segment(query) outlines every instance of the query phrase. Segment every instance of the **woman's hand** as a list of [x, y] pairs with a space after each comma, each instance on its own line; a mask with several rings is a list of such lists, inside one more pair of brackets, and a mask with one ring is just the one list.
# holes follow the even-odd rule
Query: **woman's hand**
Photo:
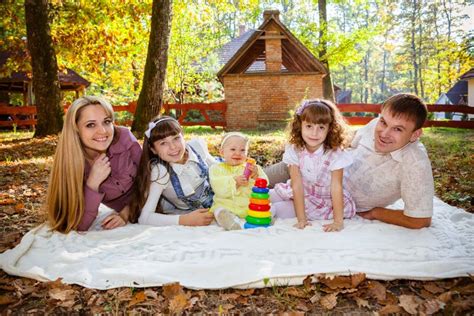
[[189, 226], [206, 226], [210, 224], [213, 220], [214, 219], [214, 215], [213, 214], [209, 212], [209, 209], [198, 209], [190, 213], [183, 215], [182, 214], [179, 218], [179, 223], [180, 225]]
[[126, 225], [127, 222], [117, 213], [115, 213], [106, 217], [103, 221], [101, 225], [103, 229], [108, 230], [120, 227]]
[[326, 232], [330, 232], [339, 231], [343, 229], [344, 227], [344, 223], [342, 222], [336, 222], [336, 221], [330, 224], [324, 224], [323, 226], [323, 230]]
[[306, 220], [298, 220], [298, 222], [293, 226], [299, 229], [303, 229], [307, 226], [312, 226], [312, 224], [305, 219]]
[[102, 182], [110, 175], [111, 171], [110, 162], [108, 157], [103, 153], [98, 156], [94, 161], [92, 165], [90, 173], [86, 183], [89, 188], [93, 190], [98, 192], [99, 187]]

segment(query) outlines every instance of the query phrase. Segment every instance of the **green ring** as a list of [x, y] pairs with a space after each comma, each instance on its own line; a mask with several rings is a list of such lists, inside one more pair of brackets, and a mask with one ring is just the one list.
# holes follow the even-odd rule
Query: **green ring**
[[269, 199], [269, 193], [258, 193], [252, 192], [251, 195], [252, 198], [261, 199], [261, 200], [265, 200]]
[[258, 225], [269, 225], [271, 222], [271, 217], [261, 218], [256, 218], [251, 216], [247, 216], [246, 219], [247, 222], [251, 224]]

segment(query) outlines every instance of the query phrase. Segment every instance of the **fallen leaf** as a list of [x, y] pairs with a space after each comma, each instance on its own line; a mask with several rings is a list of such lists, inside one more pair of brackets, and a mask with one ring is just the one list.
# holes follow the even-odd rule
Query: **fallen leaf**
[[423, 285], [423, 287], [424, 289], [433, 294], [437, 294], [443, 292], [444, 290], [444, 289], [440, 287], [434, 282], [430, 282]]
[[308, 289], [312, 288], [313, 278], [313, 276], [311, 275], [307, 276], [303, 281], [303, 286], [307, 289]]
[[318, 292], [317, 292], [310, 298], [310, 302], [314, 304], [314, 303], [319, 302], [321, 298], [321, 294]]
[[473, 294], [474, 292], [474, 282], [467, 285], [460, 287], [456, 289], [459, 293], [464, 295], [469, 294]]
[[387, 305], [378, 311], [379, 316], [380, 315], [399, 314], [404, 310], [399, 306], [395, 305]]
[[240, 295], [235, 293], [224, 293], [226, 294], [221, 294], [220, 297], [223, 301], [231, 300], [235, 300], [240, 297]]
[[64, 289], [58, 287], [50, 289], [48, 293], [50, 297], [51, 298], [58, 301], [56, 304], [60, 306], [67, 307], [72, 307], [75, 303], [75, 291], [71, 289]]
[[304, 312], [307, 312], [311, 309], [307, 307], [304, 303], [301, 302], [297, 304], [296, 309], [297, 309]]
[[117, 295], [117, 299], [120, 301], [130, 301], [132, 298], [132, 292], [130, 288], [126, 288], [121, 290], [115, 295]]
[[145, 301], [146, 299], [146, 295], [144, 291], [140, 291], [136, 293], [135, 293], [132, 298], [128, 305], [128, 307], [130, 307]]
[[443, 293], [438, 296], [437, 299], [442, 302], [445, 303], [449, 303], [447, 302], [451, 301], [452, 297], [454, 293], [452, 291], [448, 291], [448, 292]]
[[255, 289], [252, 288], [250, 289], [237, 291], [237, 293], [241, 295], [242, 296], [250, 296], [254, 294], [255, 290]]
[[423, 303], [422, 304], [420, 308], [421, 309], [420, 312], [424, 312], [425, 314], [430, 315], [434, 314], [444, 308], [445, 304], [445, 303], [435, 299], [430, 299], [432, 300], [427, 300]]
[[146, 297], [149, 298], [158, 299], [158, 295], [156, 291], [150, 289], [146, 289], [144, 292]]
[[469, 297], [469, 298], [458, 301], [452, 303], [452, 306], [455, 312], [461, 312], [468, 311], [472, 312], [472, 311], [474, 307], [474, 297], [472, 296]]
[[331, 277], [327, 277], [323, 275], [317, 277], [319, 282], [320, 282], [332, 289], [355, 288], [362, 282], [365, 280], [365, 274], [363, 273], [358, 273], [353, 275], [347, 276], [336, 276], [332, 278]]
[[330, 310], [334, 308], [337, 304], [337, 293], [333, 293], [326, 295], [319, 300], [321, 301], [319, 301], [323, 308], [327, 309], [325, 310]]
[[13, 303], [18, 301], [18, 298], [16, 298], [10, 295], [1, 295], [0, 298], [0, 305], [5, 305]]
[[8, 205], [15, 204], [16, 202], [16, 200], [11, 198], [3, 198], [5, 199], [0, 199], [0, 205]]
[[355, 297], [355, 300], [358, 306], [358, 307], [362, 307], [369, 308], [370, 306], [370, 305], [368, 301], [358, 297]]
[[53, 299], [62, 301], [67, 300], [74, 296], [74, 290], [68, 289], [54, 288], [50, 290], [49, 289], [48, 295]]
[[386, 299], [386, 287], [379, 282], [375, 281], [369, 281], [368, 284], [368, 293], [371, 297], [375, 298], [379, 301], [382, 301]]
[[182, 286], [177, 282], [173, 283], [163, 284], [163, 296], [169, 299], [170, 299], [180, 294], [184, 293]]
[[400, 301], [399, 306], [400, 306], [407, 312], [412, 315], [417, 314], [417, 309], [421, 302], [421, 299], [413, 295], [400, 295], [399, 300]]
[[184, 293], [180, 293], [175, 296], [170, 300], [169, 305], [170, 312], [178, 314], [185, 310], [188, 306], [189, 305], [188, 298]]
[[294, 287], [288, 287], [285, 293], [289, 295], [290, 296], [301, 298], [306, 298], [307, 296], [303, 291]]
[[234, 308], [235, 308], [235, 305], [229, 304], [222, 304], [224, 305], [219, 305], [218, 310], [219, 308], [220, 313], [219, 314], [225, 313], [229, 311]]
[[378, 300], [378, 303], [382, 305], [397, 305], [398, 303], [398, 297], [396, 296], [392, 293], [388, 291], [386, 291], [385, 294], [386, 295], [385, 299], [381, 300]]

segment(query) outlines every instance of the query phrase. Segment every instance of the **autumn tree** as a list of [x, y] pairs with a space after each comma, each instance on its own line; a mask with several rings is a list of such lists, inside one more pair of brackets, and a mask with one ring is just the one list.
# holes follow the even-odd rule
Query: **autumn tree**
[[142, 87], [138, 100], [134, 121], [132, 127], [133, 131], [141, 133], [145, 131], [149, 120], [150, 120], [159, 113], [163, 102], [163, 92], [165, 81], [168, 56], [168, 50], [171, 22], [171, 11], [172, 9], [171, 0], [154, 0], [152, 6], [152, 10], [151, 27], [149, 40], [147, 57], [145, 65]]
[[60, 106], [60, 88], [58, 76], [58, 69], [55, 52], [51, 36], [48, 15], [48, 0], [25, 0], [25, 15], [27, 35], [27, 43], [31, 58], [33, 81], [33, 87], [35, 95], [35, 103], [37, 107], [37, 121], [35, 137], [43, 136], [57, 133], [61, 131], [63, 122], [63, 112]]

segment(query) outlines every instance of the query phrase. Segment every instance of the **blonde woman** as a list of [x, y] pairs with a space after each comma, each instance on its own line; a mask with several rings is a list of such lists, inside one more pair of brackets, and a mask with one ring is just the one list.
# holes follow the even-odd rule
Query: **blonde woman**
[[114, 126], [114, 113], [111, 105], [101, 97], [85, 96], [74, 101], [66, 114], [63, 129], [59, 138], [50, 179], [46, 204], [49, 224], [52, 229], [66, 234], [72, 230], [85, 231], [89, 229], [98, 214], [99, 203], [103, 203], [117, 212], [103, 219], [102, 225], [103, 229], [111, 229], [125, 225], [128, 221], [129, 207], [132, 192], [132, 188], [141, 154], [141, 148], [133, 134], [126, 128]]

